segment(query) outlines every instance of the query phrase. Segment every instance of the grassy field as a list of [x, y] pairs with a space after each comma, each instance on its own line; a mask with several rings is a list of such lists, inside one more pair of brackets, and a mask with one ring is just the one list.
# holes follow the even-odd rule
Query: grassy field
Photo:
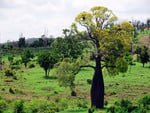
[[[75, 80], [77, 96], [75, 97], [70, 96], [70, 89], [66, 87], [60, 87], [58, 82], [57, 81], [57, 77], [54, 72], [55, 72], [55, 70], [51, 70], [50, 76], [47, 80], [44, 76], [44, 70], [41, 68], [39, 66], [36, 62], [30, 62], [33, 63], [37, 66], [33, 68], [26, 68], [22, 65], [21, 64], [21, 68], [16, 71], [15, 72], [15, 79], [12, 77], [8, 77], [4, 76], [4, 71], [0, 71], [0, 96], [9, 103], [12, 103], [8, 105], [9, 111], [8, 109], [6, 113], [11, 113], [14, 105], [12, 104], [17, 100], [24, 100], [26, 106], [30, 106], [35, 103], [45, 103], [43, 102], [54, 103], [56, 107], [57, 105], [61, 108], [60, 113], [87, 113], [88, 108], [90, 108], [90, 90], [91, 84], [88, 84], [87, 81], [89, 78], [91, 81], [93, 74], [93, 70], [88, 68], [86, 68], [82, 69], [80, 73], [76, 76], [76, 80]], [[146, 64], [145, 68], [142, 67], [142, 64], [138, 63], [135, 63], [136, 65], [130, 67], [130, 68], [127, 73], [121, 74], [114, 76], [109, 76], [104, 69], [105, 92], [105, 102], [109, 103], [105, 106], [106, 108], [109, 106], [113, 105], [115, 101], [123, 99], [127, 99], [134, 103], [136, 105], [139, 99], [145, 96], [146, 95], [150, 95], [150, 71], [149, 64]], [[5, 63], [4, 68], [6, 68], [7, 69], [9, 64], [7, 60], [6, 55], [4, 59]], [[100, 113], [105, 111], [96, 111], [98, 112], [93, 112], [96, 113]], [[12, 89], [13, 93], [9, 90]]]

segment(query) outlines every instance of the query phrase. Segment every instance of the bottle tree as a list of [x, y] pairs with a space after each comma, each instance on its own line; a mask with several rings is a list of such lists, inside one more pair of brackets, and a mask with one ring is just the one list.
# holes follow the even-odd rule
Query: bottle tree
[[128, 22], [123, 22], [119, 24], [114, 24], [117, 19], [117, 18], [113, 13], [112, 11], [105, 7], [99, 6], [94, 6], [96, 7], [92, 7], [90, 11], [88, 12], [85, 11], [80, 13], [76, 16], [75, 21], [85, 28], [87, 34], [86, 41], [90, 41], [93, 45], [95, 49], [93, 56], [95, 60], [95, 66], [88, 66], [94, 68], [94, 74], [92, 82], [91, 91], [91, 106], [94, 107], [99, 108], [103, 108], [104, 106], [104, 84], [102, 68], [106, 68], [111, 75], [114, 75], [119, 73], [120, 72], [126, 72], [128, 67], [127, 63], [124, 59], [124, 57], [129, 50], [130, 48], [131, 42], [131, 38], [133, 31], [133, 26]]

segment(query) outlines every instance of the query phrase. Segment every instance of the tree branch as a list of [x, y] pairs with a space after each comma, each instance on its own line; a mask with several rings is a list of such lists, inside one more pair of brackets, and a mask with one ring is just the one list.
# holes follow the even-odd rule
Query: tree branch
[[82, 68], [87, 68], [85, 67], [93, 68], [95, 71], [95, 66], [89, 65], [83, 65], [79, 67]]

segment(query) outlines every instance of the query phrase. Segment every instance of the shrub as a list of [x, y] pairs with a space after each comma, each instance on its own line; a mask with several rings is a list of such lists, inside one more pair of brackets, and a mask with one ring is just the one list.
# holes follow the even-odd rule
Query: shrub
[[13, 70], [19, 70], [21, 68], [17, 65], [12, 65], [9, 67]]
[[0, 113], [3, 113], [6, 109], [7, 111], [7, 106], [8, 106], [7, 102], [4, 100], [0, 100]]
[[59, 112], [59, 108], [57, 107], [55, 103], [51, 103], [47, 101], [37, 100], [32, 100], [29, 105], [28, 109], [29, 109], [31, 113], [52, 113]]
[[80, 108], [88, 108], [88, 102], [86, 100], [82, 99], [81, 99], [79, 100], [78, 101], [77, 107], [78, 106]]
[[21, 60], [15, 60], [13, 63], [13, 65], [17, 65], [21, 64]]
[[128, 113], [133, 111], [134, 110], [132, 104], [129, 100], [121, 99], [123, 100], [115, 102], [114, 106], [112, 106], [107, 109], [107, 113]]
[[106, 112], [109, 113], [148, 113], [149, 110], [150, 112], [150, 96], [145, 96], [144, 98], [140, 99], [139, 104], [139, 106], [133, 106], [131, 102], [129, 100], [125, 100], [123, 99], [120, 101], [115, 102], [115, 104], [114, 105], [109, 107], [110, 108], [107, 108]]
[[14, 72], [13, 71], [8, 69], [8, 70], [5, 71], [5, 76], [10, 77], [14, 76]]
[[122, 99], [120, 103], [120, 106], [128, 109], [129, 108], [133, 105], [132, 104], [129, 100], [126, 100]]
[[68, 107], [68, 102], [67, 104], [68, 100], [64, 98], [60, 99], [62, 100], [59, 100], [57, 105], [58, 109], [62, 111], [63, 110], [67, 109]]
[[36, 66], [34, 64], [30, 64], [29, 67], [30, 68], [34, 68]]
[[22, 100], [18, 100], [20, 101], [16, 101], [14, 107], [14, 113], [25, 113], [24, 110], [24, 101]]
[[150, 110], [150, 96], [146, 96], [144, 97], [140, 100], [139, 101], [139, 106], [144, 109]]

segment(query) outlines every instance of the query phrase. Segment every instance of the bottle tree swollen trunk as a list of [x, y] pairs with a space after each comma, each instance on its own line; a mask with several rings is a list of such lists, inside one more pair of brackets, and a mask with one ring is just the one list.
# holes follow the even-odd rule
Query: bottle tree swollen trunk
[[95, 59], [96, 65], [95, 70], [92, 82], [91, 91], [91, 107], [93, 107], [100, 108], [100, 109], [104, 108], [104, 83], [102, 70], [101, 65], [101, 57], [99, 54], [98, 57], [97, 55]]

